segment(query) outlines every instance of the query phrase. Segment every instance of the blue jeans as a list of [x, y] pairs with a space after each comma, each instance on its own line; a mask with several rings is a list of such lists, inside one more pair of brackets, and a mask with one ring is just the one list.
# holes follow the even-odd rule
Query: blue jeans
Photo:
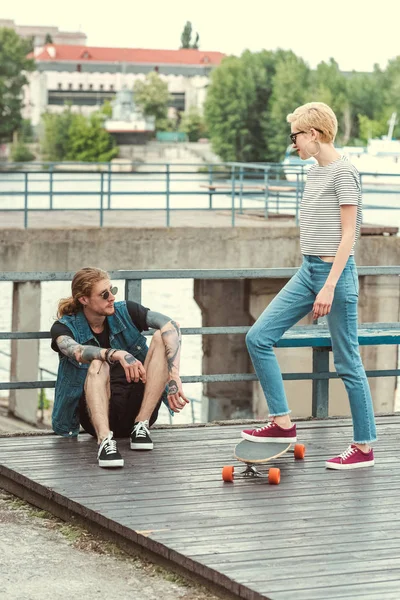
[[[274, 352], [273, 347], [286, 331], [311, 311], [316, 297], [325, 283], [333, 265], [316, 256], [303, 256], [302, 266], [267, 307], [246, 335], [246, 344], [266, 398], [271, 416], [282, 416], [290, 413], [284, 389], [281, 372]], [[358, 323], [357, 307], [359, 290], [357, 268], [353, 257], [350, 256], [335, 289], [333, 304], [327, 317], [332, 343], [334, 363], [338, 376], [343, 380], [349, 399], [353, 423], [353, 434], [355, 443], [368, 443], [376, 440], [376, 431], [371, 393], [359, 351], [357, 327]]]

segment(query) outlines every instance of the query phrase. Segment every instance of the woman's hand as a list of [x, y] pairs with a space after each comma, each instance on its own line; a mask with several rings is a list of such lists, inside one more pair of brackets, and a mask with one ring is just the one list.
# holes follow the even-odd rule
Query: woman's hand
[[133, 382], [137, 383], [139, 380], [146, 384], [146, 372], [142, 363], [129, 353], [123, 350], [119, 350], [113, 353], [111, 357], [111, 362], [120, 362], [125, 372], [127, 381], [130, 383]]
[[180, 412], [189, 401], [185, 396], [183, 392], [181, 379], [176, 374], [175, 377], [168, 381], [168, 402], [171, 409], [176, 413]]
[[320, 291], [317, 296], [313, 306], [313, 318], [316, 319], [323, 316], [327, 315], [331, 311], [334, 295], [335, 287], [330, 285], [325, 285]]

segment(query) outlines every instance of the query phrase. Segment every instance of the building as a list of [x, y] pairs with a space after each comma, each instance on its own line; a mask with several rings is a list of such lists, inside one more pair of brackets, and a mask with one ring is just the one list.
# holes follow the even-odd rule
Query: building
[[167, 82], [171, 98], [170, 110], [183, 111], [194, 105], [201, 110], [205, 99], [210, 73], [222, 60], [225, 55], [219, 52], [207, 52], [193, 49], [165, 50], [93, 47], [80, 45], [66, 45], [49, 44], [36, 48], [31, 56], [36, 61], [36, 70], [28, 75], [29, 83], [26, 90], [24, 117], [29, 118], [34, 126], [38, 124], [42, 113], [48, 110], [52, 112], [62, 111], [65, 104], [70, 103], [73, 109], [87, 115], [94, 111], [107, 100], [112, 100], [117, 91], [124, 89], [132, 90], [136, 80], [145, 78], [147, 73], [155, 71]]
[[8, 28], [13, 30], [21, 37], [27, 39], [31, 39], [34, 47], [40, 46], [43, 47], [48, 39], [48, 35], [54, 44], [73, 45], [85, 45], [88, 37], [82, 32], [64, 32], [59, 30], [58, 27], [48, 26], [24, 26], [16, 25], [14, 20], [0, 19], [0, 28]]

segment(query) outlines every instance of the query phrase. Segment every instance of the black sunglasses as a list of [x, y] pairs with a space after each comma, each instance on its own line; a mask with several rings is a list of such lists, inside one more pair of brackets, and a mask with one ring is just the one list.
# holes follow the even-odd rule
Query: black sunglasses
[[109, 298], [110, 294], [110, 293], [114, 296], [116, 295], [118, 291], [118, 287], [114, 286], [115, 287], [111, 287], [110, 290], [106, 290], [101, 293], [100, 296], [101, 296], [103, 300], [107, 300]]
[[[300, 131], [298, 132], [289, 134], [289, 137], [293, 145], [294, 144], [295, 146], [297, 137], [299, 134], [308, 133], [305, 131]], [[322, 134], [324, 132], [321, 130], [316, 128], [312, 128], [314, 129], [320, 133]]]

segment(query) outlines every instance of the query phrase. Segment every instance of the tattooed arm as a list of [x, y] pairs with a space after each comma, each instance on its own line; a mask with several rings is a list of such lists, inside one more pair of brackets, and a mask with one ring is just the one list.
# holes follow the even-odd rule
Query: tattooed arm
[[88, 363], [95, 359], [105, 361], [105, 354], [106, 350], [96, 346], [87, 346], [78, 344], [72, 337], [65, 335], [57, 337], [56, 342], [61, 353], [68, 357], [73, 358], [81, 363]]
[[152, 311], [148, 311], [146, 320], [148, 326], [160, 330], [165, 347], [168, 373], [168, 399], [170, 407], [175, 412], [179, 412], [188, 401], [185, 396], [182, 389], [182, 383], [179, 375], [181, 344], [181, 331], [178, 323], [165, 315]]
[[[106, 349], [95, 346], [83, 345], [78, 344], [74, 339], [69, 336], [63, 335], [56, 339], [57, 346], [64, 355], [75, 359], [81, 363], [89, 363], [96, 359], [102, 361], [106, 361]], [[111, 362], [120, 362], [125, 372], [127, 380], [130, 384], [133, 381], [138, 382], [140, 379], [144, 384], [146, 380], [146, 373], [142, 363], [129, 353], [123, 350], [116, 350], [111, 357]]]

